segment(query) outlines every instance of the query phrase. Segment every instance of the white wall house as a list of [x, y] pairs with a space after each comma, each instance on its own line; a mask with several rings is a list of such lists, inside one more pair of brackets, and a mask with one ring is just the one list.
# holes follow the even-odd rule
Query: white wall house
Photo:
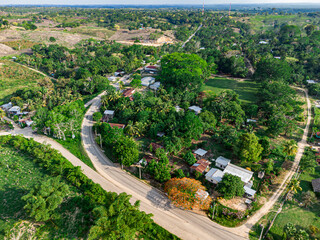
[[[225, 174], [229, 174], [240, 177], [242, 182], [244, 186], [245, 194], [247, 197], [253, 198], [256, 192], [255, 190], [251, 189], [252, 185], [252, 181], [251, 181], [253, 174], [254, 173], [248, 170], [237, 166], [229, 162], [222, 172], [221, 170], [220, 170], [216, 168], [212, 168], [205, 176], [207, 181], [212, 182], [210, 183], [218, 184], [222, 179], [224, 175]], [[223, 163], [224, 165], [226, 161], [222, 161], [220, 160], [218, 164]], [[217, 160], [216, 163], [217, 165]]]
[[227, 166], [231, 161], [230, 159], [225, 158], [221, 156], [217, 158], [215, 162], [216, 167], [218, 167], [222, 169], [225, 169]]

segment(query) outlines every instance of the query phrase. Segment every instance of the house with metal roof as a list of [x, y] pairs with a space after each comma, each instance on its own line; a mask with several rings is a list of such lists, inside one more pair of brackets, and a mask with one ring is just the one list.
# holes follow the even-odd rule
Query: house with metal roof
[[216, 167], [218, 167], [222, 169], [225, 169], [227, 166], [231, 161], [230, 159], [225, 158], [221, 156], [220, 156], [216, 159], [215, 163]]
[[14, 106], [12, 104], [10, 101], [9, 103], [1, 105], [0, 107], [5, 111], [7, 111]]
[[248, 197], [253, 198], [256, 192], [255, 190], [251, 189], [252, 185], [251, 179], [254, 173], [248, 170], [237, 166], [229, 162], [222, 172], [221, 170], [220, 170], [216, 168], [212, 168], [205, 176], [207, 181], [212, 182], [210, 183], [218, 184], [222, 179], [225, 174], [230, 174], [236, 176], [240, 178], [244, 185], [245, 195]]
[[210, 165], [210, 162], [209, 161], [204, 159], [201, 159], [199, 160], [190, 167], [191, 169], [191, 171], [195, 171], [200, 173], [203, 174], [206, 170], [207, 172]]
[[308, 84], [315, 84], [317, 82], [314, 80], [306, 80]]
[[222, 171], [216, 168], [211, 168], [207, 174], [206, 172], [205, 178], [206, 176], [206, 180], [212, 183], [217, 184], [221, 181], [224, 174]]
[[198, 106], [192, 105], [194, 106], [192, 106], [187, 109], [194, 111], [196, 115], [201, 113], [202, 110], [203, 109]]
[[147, 87], [155, 82], [155, 78], [153, 77], [145, 77], [141, 79], [141, 84], [142, 86], [146, 86]]
[[18, 106], [14, 106], [12, 107], [7, 111], [11, 114], [18, 114], [16, 113], [20, 112], [21, 108]]
[[243, 168], [237, 166], [233, 164], [229, 163], [225, 169], [224, 170], [224, 174], [228, 173], [237, 176], [241, 178], [241, 179], [244, 183], [248, 183], [251, 179], [253, 175], [253, 172]]
[[207, 153], [207, 151], [203, 149], [200, 148], [195, 151], [194, 152], [197, 156], [204, 157]]
[[150, 85], [149, 86], [150, 89], [157, 91], [160, 87], [161, 83], [159, 82], [155, 82], [154, 84]]

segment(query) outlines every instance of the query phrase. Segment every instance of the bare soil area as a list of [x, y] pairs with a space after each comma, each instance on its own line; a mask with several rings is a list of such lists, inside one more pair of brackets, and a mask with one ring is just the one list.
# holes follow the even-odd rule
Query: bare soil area
[[16, 51], [14, 50], [10, 47], [0, 43], [0, 56], [5, 56], [10, 55], [15, 53]]
[[[160, 32], [162, 30], [156, 29], [150, 29], [134, 30], [120, 29], [113, 35], [108, 39], [110, 40], [114, 40], [120, 43], [127, 44], [137, 44], [151, 46], [160, 46], [166, 43], [174, 43], [175, 41], [174, 37], [171, 31], [167, 31], [163, 33], [165, 34], [163, 35], [156, 40], [150, 40], [150, 35], [156, 32], [156, 31]], [[141, 40], [140, 41], [140, 43], [137, 43], [133, 42], [137, 39]]]
[[233, 209], [241, 211], [245, 211], [247, 209], [247, 205], [245, 203], [245, 198], [240, 197], [236, 197], [234, 198], [229, 200], [223, 199], [219, 200], [219, 202], [223, 205]]
[[[14, 28], [3, 30], [5, 31], [1, 31], [0, 42], [4, 42], [22, 40], [31, 40], [34, 42], [49, 44], [60, 44], [67, 47], [72, 47], [79, 42], [84, 39], [92, 38], [92, 36], [90, 36], [62, 31], [55, 31], [51, 29], [47, 28], [43, 29], [39, 29], [32, 31], [23, 30], [22, 28], [16, 28], [12, 27]], [[53, 37], [56, 39], [56, 42], [50, 42], [48, 38]]]

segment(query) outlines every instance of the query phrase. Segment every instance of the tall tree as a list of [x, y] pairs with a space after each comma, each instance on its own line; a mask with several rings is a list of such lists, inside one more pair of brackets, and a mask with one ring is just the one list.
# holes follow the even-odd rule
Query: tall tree
[[217, 189], [218, 192], [222, 194], [225, 199], [231, 199], [237, 196], [238, 196], [242, 197], [245, 192], [243, 186], [243, 182], [242, 182], [240, 177], [232, 175], [233, 174], [224, 174], [223, 178], [222, 179], [219, 183]]
[[241, 161], [248, 162], [257, 162], [261, 160], [261, 154], [263, 150], [263, 149], [260, 144], [259, 141], [258, 137], [253, 133], [245, 133], [240, 136], [238, 144], [234, 151], [238, 154]]
[[196, 95], [200, 91], [207, 74], [207, 63], [202, 58], [195, 54], [190, 54], [180, 53], [176, 52], [165, 56], [161, 59], [161, 69], [160, 78], [167, 88], [172, 87], [177, 91], [180, 92], [188, 91], [192, 92], [193, 90]]
[[283, 145], [283, 151], [286, 155], [286, 160], [288, 156], [292, 156], [296, 155], [298, 148], [296, 141], [292, 140], [288, 140], [290, 141], [286, 141]]

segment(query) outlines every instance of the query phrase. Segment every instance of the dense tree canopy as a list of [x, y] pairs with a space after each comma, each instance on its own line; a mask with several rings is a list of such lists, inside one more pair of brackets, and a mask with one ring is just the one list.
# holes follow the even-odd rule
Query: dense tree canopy
[[193, 179], [187, 178], [174, 178], [170, 180], [165, 184], [165, 191], [168, 195], [169, 199], [177, 206], [181, 207], [185, 209], [189, 209], [198, 208], [207, 210], [209, 207], [212, 200], [209, 196], [205, 197], [202, 193], [205, 191], [205, 187], [201, 185], [201, 182]]
[[160, 77], [167, 88], [172, 87], [177, 91], [188, 91], [198, 93], [202, 86], [207, 74], [207, 63], [202, 58], [195, 54], [176, 53], [172, 53], [164, 56], [161, 60], [161, 72]]
[[230, 199], [234, 197], [238, 196], [242, 197], [245, 192], [243, 186], [243, 182], [242, 182], [240, 177], [229, 174], [224, 174], [223, 178], [222, 178], [221, 182], [219, 182], [217, 189], [218, 192], [222, 194], [225, 199]]

